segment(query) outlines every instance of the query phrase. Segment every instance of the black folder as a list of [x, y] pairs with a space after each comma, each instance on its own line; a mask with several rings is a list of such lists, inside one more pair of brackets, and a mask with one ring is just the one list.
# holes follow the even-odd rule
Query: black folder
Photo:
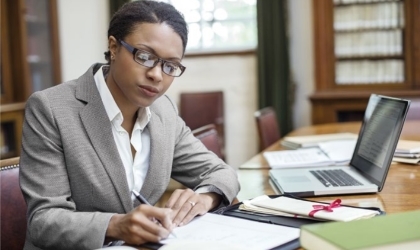
[[[212, 212], [218, 214], [246, 219], [260, 222], [297, 228], [300, 228], [302, 225], [327, 222], [309, 219], [301, 218], [289, 217], [277, 215], [271, 215], [255, 212], [240, 210], [239, 206], [244, 203], [240, 202], [232, 205], [220, 208]], [[287, 250], [300, 248], [299, 239], [297, 239], [272, 249], [275, 250]], [[301, 198], [291, 195], [283, 194], [285, 195], [268, 195], [272, 199], [277, 198], [283, 196], [295, 199], [303, 200], [308, 201], [308, 199]], [[383, 215], [386, 213], [379, 208], [375, 207], [362, 207], [365, 209], [369, 209], [374, 210], [379, 212], [379, 215]], [[348, 207], [353, 207], [355, 206], [341, 205]], [[319, 203], [324, 203], [322, 202], [316, 202]]]
[[[227, 216], [231, 216], [249, 220], [278, 225], [299, 228], [303, 225], [317, 223], [323, 223], [326, 221], [321, 221], [309, 219], [301, 218], [289, 217], [277, 215], [270, 215], [261, 213], [245, 211], [239, 209], [239, 206], [244, 203], [240, 202], [235, 204], [219, 208], [211, 213], [213, 213]], [[296, 239], [289, 242], [276, 247], [271, 250], [289, 250], [296, 249], [300, 247], [299, 239]], [[295, 199], [303, 200], [308, 201], [308, 199], [301, 198], [291, 195], [285, 194], [283, 195], [268, 195], [272, 199], [277, 198], [283, 196]], [[157, 249], [162, 246], [162, 244], [156, 243], [146, 243], [141, 246], [152, 249]], [[362, 207], [365, 209], [369, 209], [373, 210], [378, 211], [381, 216], [386, 213], [379, 208], [375, 207]], [[342, 205], [340, 206], [353, 207], [355, 206]], [[319, 203], [324, 203], [322, 202], [316, 202]]]

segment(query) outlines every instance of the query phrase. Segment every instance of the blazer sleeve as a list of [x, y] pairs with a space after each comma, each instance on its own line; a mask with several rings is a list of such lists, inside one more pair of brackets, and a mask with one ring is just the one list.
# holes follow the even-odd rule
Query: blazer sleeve
[[41, 92], [37, 92], [28, 99], [25, 114], [25, 119], [23, 127], [22, 150], [20, 161], [20, 185], [27, 204], [28, 232], [29, 242], [39, 248], [44, 249], [94, 249], [102, 247], [108, 223], [113, 213], [93, 212], [79, 212], [72, 197], [66, 165], [66, 159], [64, 153], [59, 129], [55, 122], [54, 113], [49, 104], [49, 99]]

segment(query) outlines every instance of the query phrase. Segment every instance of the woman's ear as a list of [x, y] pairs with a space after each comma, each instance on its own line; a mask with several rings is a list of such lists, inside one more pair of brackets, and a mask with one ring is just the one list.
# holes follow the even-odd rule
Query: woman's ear
[[110, 53], [110, 59], [112, 60], [114, 59], [117, 52], [118, 46], [118, 42], [114, 36], [110, 36], [108, 39], [108, 46]]

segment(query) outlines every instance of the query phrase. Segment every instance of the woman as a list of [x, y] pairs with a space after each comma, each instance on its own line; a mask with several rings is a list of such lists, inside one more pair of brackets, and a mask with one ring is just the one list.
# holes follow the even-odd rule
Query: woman
[[[170, 5], [161, 2], [147, 1], [135, 1], [124, 5], [112, 18], [108, 32], [109, 51], [105, 53], [108, 65], [95, 64], [79, 78], [33, 94], [27, 102], [23, 132], [20, 172], [21, 188], [28, 206], [28, 224], [25, 249], [92, 249], [99, 248], [113, 241], [122, 240], [129, 244], [141, 244], [145, 242], [156, 242], [167, 237], [174, 227], [185, 225], [195, 217], [220, 206], [229, 204], [238, 193], [239, 187], [235, 171], [203, 146], [194, 136], [177, 113], [176, 105], [164, 94], [176, 77], [181, 75], [185, 69], [181, 64], [187, 42], [187, 26], [182, 16]], [[131, 191], [138, 191], [150, 204], [155, 204], [165, 191], [171, 177], [185, 185], [189, 189], [174, 191], [164, 209], [140, 204]], [[162, 225], [154, 223], [155, 217]]]

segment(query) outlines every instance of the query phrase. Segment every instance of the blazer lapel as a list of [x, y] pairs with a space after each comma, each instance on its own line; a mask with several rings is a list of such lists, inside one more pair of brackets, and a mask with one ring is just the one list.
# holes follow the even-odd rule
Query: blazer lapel
[[161, 119], [156, 113], [151, 110], [152, 114], [151, 119], [147, 127], [149, 130], [151, 140], [150, 141], [151, 148], [150, 151], [150, 159], [149, 168], [146, 177], [145, 181], [140, 192], [145, 197], [151, 200], [158, 200], [160, 195], [154, 192], [153, 187], [160, 186], [155, 183], [162, 183], [162, 178], [168, 175], [167, 172], [172, 170], [165, 167], [165, 161], [163, 156], [168, 155], [165, 151], [167, 148], [162, 144], [162, 140], [157, 138], [166, 138], [166, 132], [164, 124]]
[[76, 98], [81, 100], [87, 102], [86, 106], [80, 113], [81, 120], [92, 143], [100, 159], [110, 178], [113, 183], [125, 212], [128, 212], [132, 210], [132, 203], [125, 172], [123, 164], [114, 141], [111, 125], [101, 99], [94, 80], [93, 66], [82, 76], [78, 79], [79, 83], [76, 92]]

